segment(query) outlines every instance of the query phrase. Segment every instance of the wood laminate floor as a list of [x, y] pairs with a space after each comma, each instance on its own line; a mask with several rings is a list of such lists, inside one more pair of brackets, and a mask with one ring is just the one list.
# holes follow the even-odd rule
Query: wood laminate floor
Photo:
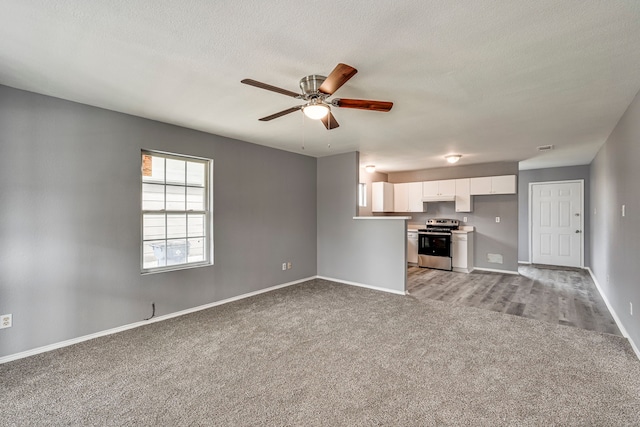
[[433, 299], [455, 304], [490, 310], [558, 324], [617, 335], [622, 335], [587, 271], [579, 269], [564, 269], [548, 266], [520, 266], [518, 275], [476, 271], [467, 274], [410, 266], [408, 270], [407, 290], [410, 295], [418, 299]]

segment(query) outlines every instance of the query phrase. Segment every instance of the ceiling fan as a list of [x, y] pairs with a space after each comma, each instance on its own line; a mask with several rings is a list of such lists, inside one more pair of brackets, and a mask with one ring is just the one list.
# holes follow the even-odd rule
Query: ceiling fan
[[357, 73], [356, 69], [340, 62], [327, 77], [319, 75], [310, 75], [302, 78], [299, 83], [301, 94], [250, 79], [243, 79], [241, 83], [272, 91], [306, 101], [303, 105], [296, 106], [259, 119], [261, 121], [269, 121], [302, 109], [305, 115], [312, 119], [321, 120], [328, 130], [340, 127], [331, 111], [331, 107], [351, 108], [384, 112], [388, 112], [393, 107], [393, 102], [382, 101], [351, 99], [344, 99], [336, 98], [331, 100], [327, 99]]

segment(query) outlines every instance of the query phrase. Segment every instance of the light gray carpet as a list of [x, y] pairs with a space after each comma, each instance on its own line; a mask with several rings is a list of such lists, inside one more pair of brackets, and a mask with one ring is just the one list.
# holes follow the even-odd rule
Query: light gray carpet
[[425, 301], [317, 280], [25, 359], [0, 365], [0, 425], [227, 425], [328, 425], [368, 426], [491, 425], [590, 425], [605, 426], [640, 425], [640, 363], [624, 338], [434, 301]]

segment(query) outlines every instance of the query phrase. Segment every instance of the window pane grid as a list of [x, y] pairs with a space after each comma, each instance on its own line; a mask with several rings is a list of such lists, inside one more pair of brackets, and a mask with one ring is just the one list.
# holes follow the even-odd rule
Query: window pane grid
[[173, 266], [208, 263], [209, 247], [207, 238], [209, 226], [209, 214], [208, 210], [209, 198], [207, 190], [209, 161], [154, 153], [143, 152], [142, 203], [142, 271], [153, 271], [169, 269]]

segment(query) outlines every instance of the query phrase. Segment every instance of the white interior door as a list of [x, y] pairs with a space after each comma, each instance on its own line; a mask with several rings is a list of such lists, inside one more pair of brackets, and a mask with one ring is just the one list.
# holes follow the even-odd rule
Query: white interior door
[[532, 263], [574, 267], [582, 267], [583, 235], [583, 207], [582, 182], [535, 183], [530, 185], [531, 201], [531, 256]]

